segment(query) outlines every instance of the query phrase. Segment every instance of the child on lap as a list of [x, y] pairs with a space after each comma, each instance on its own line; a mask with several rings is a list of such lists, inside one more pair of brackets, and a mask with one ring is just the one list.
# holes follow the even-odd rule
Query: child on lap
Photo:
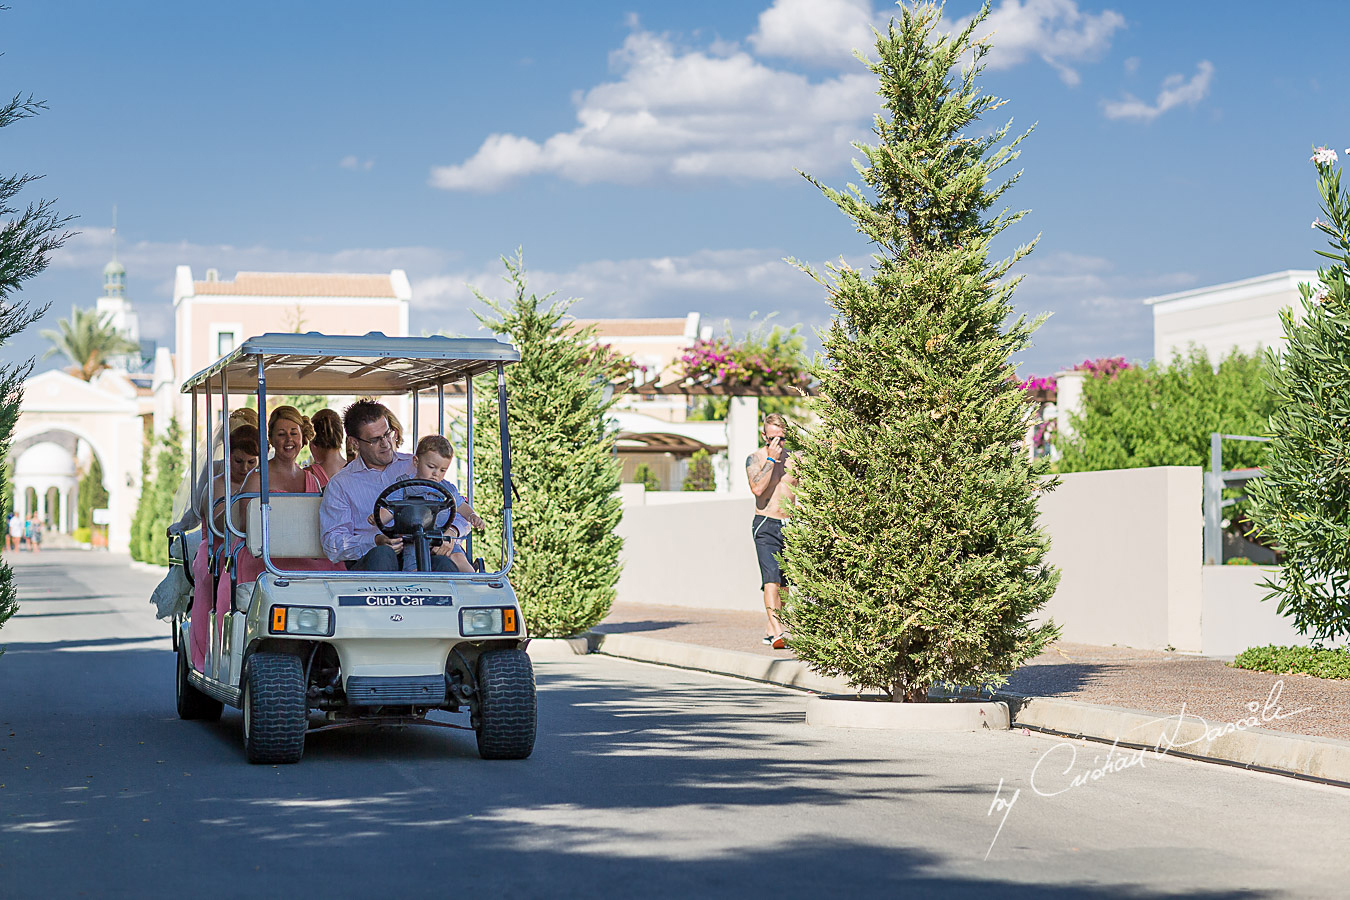
[[[436, 518], [436, 529], [447, 537], [443, 546], [431, 548], [433, 553], [448, 556], [460, 572], [475, 571], [457, 539], [465, 536], [453, 520], [461, 516], [473, 530], [484, 531], [485, 524], [458, 490], [457, 486], [444, 478], [453, 458], [453, 450], [448, 440], [440, 435], [425, 435], [418, 443], [414, 457], [415, 474], [401, 477], [400, 481], [416, 478], [441, 483], [455, 500], [454, 510], [443, 510]], [[402, 557], [402, 570], [417, 571], [416, 551], [411, 541], [405, 541]], [[440, 500], [440, 494], [429, 488], [411, 487], [402, 492], [404, 497], [421, 497]], [[381, 519], [386, 525], [393, 520], [389, 510], [381, 509]], [[372, 515], [370, 524], [376, 524]]]

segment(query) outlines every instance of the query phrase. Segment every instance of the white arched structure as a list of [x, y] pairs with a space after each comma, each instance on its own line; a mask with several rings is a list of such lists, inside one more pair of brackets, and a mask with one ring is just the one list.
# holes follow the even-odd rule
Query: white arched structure
[[76, 462], [73, 454], [63, 446], [47, 440], [32, 445], [18, 455], [14, 463], [13, 479], [17, 513], [26, 518], [36, 514], [49, 529], [66, 533], [74, 531], [74, 511], [78, 500]]
[[[134, 387], [123, 377], [108, 377], [109, 372], [90, 383], [53, 369], [26, 380], [21, 410], [11, 444], [16, 450], [16, 506], [21, 506], [26, 493], [19, 485], [17, 464], [23, 456], [49, 442], [48, 433], [64, 434], [86, 443], [100, 461], [109, 498], [110, 523], [108, 537], [110, 551], [127, 552], [130, 540], [130, 524], [140, 492], [141, 463], [145, 432]], [[43, 451], [33, 464], [56, 465], [48, 451]], [[46, 488], [33, 484], [39, 506], [46, 495]], [[68, 507], [72, 515], [78, 500], [73, 490]], [[66, 452], [55, 439], [49, 443]], [[62, 518], [62, 523], [73, 522], [73, 518]]]

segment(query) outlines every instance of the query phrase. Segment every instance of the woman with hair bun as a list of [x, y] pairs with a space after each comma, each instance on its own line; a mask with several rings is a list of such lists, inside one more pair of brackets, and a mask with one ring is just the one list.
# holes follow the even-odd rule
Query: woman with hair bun
[[346, 465], [347, 459], [344, 455], [344, 434], [342, 421], [338, 413], [331, 409], [325, 408], [318, 411], [311, 419], [314, 435], [310, 443], [310, 453], [312, 461], [307, 470], [315, 476], [321, 488], [326, 487], [330, 478]]
[[[278, 406], [270, 415], [268, 421], [268, 445], [274, 451], [267, 463], [269, 493], [321, 493], [319, 482], [313, 472], [298, 465], [297, 458], [316, 433], [309, 419], [292, 406]], [[273, 562], [280, 568], [295, 570], [333, 570], [335, 565], [325, 558], [274, 558]], [[263, 569], [262, 562], [246, 551], [239, 554], [238, 584], [254, 581]], [[261, 488], [260, 472], [256, 471], [245, 482], [242, 493], [259, 492]], [[236, 522], [245, 523], [246, 502], [242, 500], [236, 512]], [[276, 521], [276, 527], [284, 527], [284, 523]]]

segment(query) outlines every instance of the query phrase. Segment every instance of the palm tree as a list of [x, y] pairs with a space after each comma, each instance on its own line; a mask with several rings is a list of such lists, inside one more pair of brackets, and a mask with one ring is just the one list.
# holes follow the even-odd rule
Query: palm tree
[[96, 310], [73, 308], [71, 318], [58, 320], [59, 330], [43, 329], [41, 335], [53, 343], [43, 359], [62, 353], [73, 363], [66, 371], [89, 382], [101, 371], [111, 366], [108, 359], [127, 354], [139, 354], [139, 345], [120, 334], [111, 323], [106, 315], [101, 317]]

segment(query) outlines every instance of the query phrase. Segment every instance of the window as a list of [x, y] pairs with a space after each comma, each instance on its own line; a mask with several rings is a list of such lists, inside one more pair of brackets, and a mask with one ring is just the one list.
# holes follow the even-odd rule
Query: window
[[216, 352], [218, 358], [226, 355], [234, 349], [235, 345], [235, 334], [231, 331], [219, 331], [216, 336], [217, 343]]

